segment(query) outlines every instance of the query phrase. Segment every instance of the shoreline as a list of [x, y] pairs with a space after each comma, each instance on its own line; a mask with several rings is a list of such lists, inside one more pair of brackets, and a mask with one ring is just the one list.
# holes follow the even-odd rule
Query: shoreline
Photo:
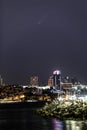
[[13, 109], [18, 108], [22, 108], [20, 107], [27, 108], [39, 107], [43, 107], [44, 106], [46, 102], [44, 101], [43, 101], [30, 100], [26, 101], [6, 101], [1, 103], [0, 101], [0, 109], [3, 109], [8, 108], [6, 109], [15, 108]]

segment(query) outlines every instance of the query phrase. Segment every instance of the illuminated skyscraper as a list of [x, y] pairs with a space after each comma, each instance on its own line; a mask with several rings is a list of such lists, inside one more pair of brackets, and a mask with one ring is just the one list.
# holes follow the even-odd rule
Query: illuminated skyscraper
[[53, 87], [53, 76], [50, 76], [48, 80], [48, 84], [49, 86]]
[[55, 70], [54, 72], [53, 70], [53, 83], [55, 88], [57, 89], [61, 89], [61, 83], [60, 85], [61, 81], [61, 72], [59, 70]]
[[38, 76], [34, 76], [30, 77], [30, 85], [33, 86], [38, 86]]
[[3, 85], [3, 80], [0, 74], [0, 85]]

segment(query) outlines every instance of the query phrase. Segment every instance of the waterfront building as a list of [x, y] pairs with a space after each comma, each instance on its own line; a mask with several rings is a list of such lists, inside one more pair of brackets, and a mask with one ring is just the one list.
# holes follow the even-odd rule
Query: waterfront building
[[67, 83], [62, 82], [61, 85], [61, 86], [64, 92], [65, 90], [66, 94], [69, 94], [73, 86], [73, 85], [74, 84], [70, 83], [65, 82]]
[[78, 84], [81, 82], [75, 77], [73, 77], [72, 76], [71, 81], [73, 85]]

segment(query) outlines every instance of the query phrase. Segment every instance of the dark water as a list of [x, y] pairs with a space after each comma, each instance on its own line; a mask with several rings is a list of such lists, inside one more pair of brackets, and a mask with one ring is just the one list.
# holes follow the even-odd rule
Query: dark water
[[33, 109], [25, 108], [21, 108], [19, 109], [0, 109], [0, 130], [86, 130], [87, 128], [87, 122], [81, 121], [68, 121], [68, 120], [64, 122], [65, 121], [61, 121], [54, 118], [50, 119], [46, 119], [41, 117], [37, 115], [33, 112], [35, 110]]

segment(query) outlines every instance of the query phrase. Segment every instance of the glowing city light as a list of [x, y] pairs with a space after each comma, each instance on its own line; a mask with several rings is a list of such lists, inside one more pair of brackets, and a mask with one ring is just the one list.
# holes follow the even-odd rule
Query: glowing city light
[[56, 70], [52, 72], [54, 73], [52, 74], [56, 75], [57, 74], [58, 75], [62, 73], [58, 70]]

